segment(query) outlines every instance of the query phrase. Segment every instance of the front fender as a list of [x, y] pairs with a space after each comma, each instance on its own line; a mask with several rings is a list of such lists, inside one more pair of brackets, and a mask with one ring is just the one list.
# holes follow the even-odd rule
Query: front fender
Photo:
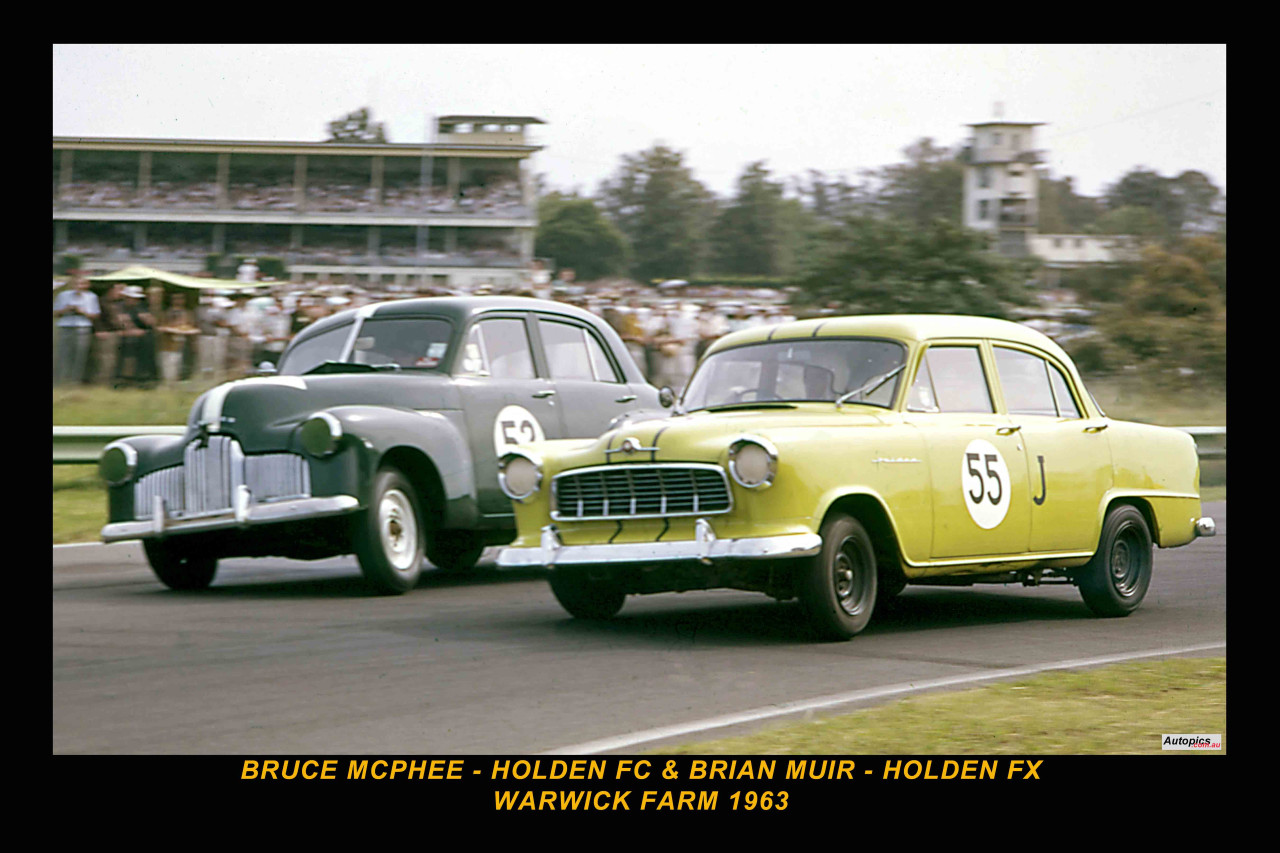
[[[324, 459], [312, 459], [312, 481], [314, 494], [353, 494], [365, 505], [369, 504], [374, 474], [390, 456], [393, 460], [404, 454], [420, 454], [434, 470], [443, 497], [443, 527], [471, 527], [478, 517], [473, 461], [459, 411], [419, 411], [372, 406], [340, 406], [324, 410], [340, 422], [344, 434], [342, 451]], [[424, 483], [416, 483], [425, 495], [430, 487]], [[405, 471], [413, 478], [415, 471]]]
[[120, 486], [108, 486], [108, 521], [129, 521], [135, 519], [134, 502], [134, 485], [139, 478], [155, 470], [182, 464], [184, 450], [189, 436], [144, 435], [129, 437], [112, 442], [112, 444], [129, 446], [137, 453], [137, 464], [134, 476]]

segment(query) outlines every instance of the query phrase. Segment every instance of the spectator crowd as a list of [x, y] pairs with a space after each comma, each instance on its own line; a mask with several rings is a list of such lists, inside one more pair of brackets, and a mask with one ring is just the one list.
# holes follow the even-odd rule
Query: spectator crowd
[[[117, 387], [150, 387], [190, 380], [211, 384], [248, 375], [263, 361], [275, 364], [290, 339], [309, 324], [329, 314], [375, 302], [424, 294], [384, 293], [338, 284], [256, 282], [257, 268], [247, 262], [237, 273], [239, 280], [258, 283], [258, 287], [231, 291], [212, 289], [171, 290], [117, 283], [97, 296], [78, 272], [54, 300], [55, 334], [54, 383], [64, 385], [87, 383]], [[625, 281], [588, 289], [574, 283], [572, 271], [566, 270], [553, 282], [546, 273], [537, 273], [529, 285], [512, 293], [567, 301], [605, 318], [616, 329], [649, 382], [681, 391], [708, 344], [731, 331], [793, 320], [778, 291], [710, 289], [657, 289]], [[492, 292], [482, 285], [475, 294]]]

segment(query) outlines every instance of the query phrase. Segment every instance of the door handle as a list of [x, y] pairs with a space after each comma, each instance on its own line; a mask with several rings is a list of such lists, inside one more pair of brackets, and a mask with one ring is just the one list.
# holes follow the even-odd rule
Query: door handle
[[1012, 426], [1000, 427], [996, 430], [997, 435], [1011, 435], [1021, 429], [1021, 425], [1010, 425]]
[[637, 399], [636, 395], [625, 395], [615, 400], [616, 403], [628, 403], [636, 400]]
[[1086, 433], [1098, 433], [1106, 429], [1110, 424], [1102, 423], [1104, 424], [1086, 426], [1083, 431]]
[[556, 391], [552, 389], [545, 389], [533, 393], [531, 397], [539, 399], [550, 397], [556, 394]]

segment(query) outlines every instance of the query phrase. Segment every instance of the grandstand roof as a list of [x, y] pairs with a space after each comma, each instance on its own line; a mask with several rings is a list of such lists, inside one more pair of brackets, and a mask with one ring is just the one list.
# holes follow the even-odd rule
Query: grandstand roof
[[424, 145], [420, 143], [379, 143], [355, 142], [179, 139], [102, 137], [56, 137], [52, 140], [54, 149], [107, 150], [210, 152], [225, 151], [246, 153], [257, 152], [272, 154], [380, 154], [396, 156], [422, 156], [424, 147], [438, 154], [459, 151], [474, 152], [482, 157], [482, 152], [533, 152], [543, 149], [542, 145], [495, 143], [466, 143], [454, 141]]
[[543, 120], [534, 117], [516, 116], [447, 115], [440, 116], [438, 120], [444, 122], [500, 123], [505, 124], [546, 124]]

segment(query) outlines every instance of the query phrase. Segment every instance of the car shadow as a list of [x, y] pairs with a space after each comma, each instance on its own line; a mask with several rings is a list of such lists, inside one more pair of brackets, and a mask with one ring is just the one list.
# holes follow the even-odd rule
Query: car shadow
[[[702, 643], [730, 645], [753, 644], [824, 644], [811, 629], [798, 602], [753, 601], [740, 604], [719, 601], [712, 605], [700, 605], [690, 593], [687, 607], [628, 612], [632, 599], [615, 618], [603, 621], [574, 619], [566, 614], [552, 629], [565, 634], [649, 641], [666, 647]], [[870, 624], [856, 639], [960, 627], [976, 627], [1012, 623], [1093, 619], [1092, 614], [1078, 597], [1073, 600], [966, 590], [909, 590], [876, 612]]]

